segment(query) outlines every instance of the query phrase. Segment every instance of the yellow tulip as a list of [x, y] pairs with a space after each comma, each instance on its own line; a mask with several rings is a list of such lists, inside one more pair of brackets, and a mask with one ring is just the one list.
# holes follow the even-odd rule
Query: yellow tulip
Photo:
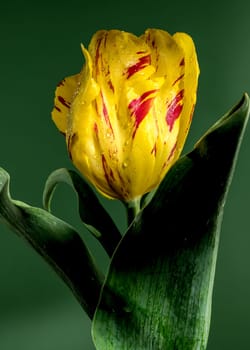
[[157, 187], [171, 166], [180, 155], [189, 129], [196, 101], [196, 97], [199, 69], [194, 45], [191, 37], [184, 33], [177, 33], [172, 36], [163, 30], [149, 29], [140, 37], [120, 30], [98, 31], [93, 37], [87, 50], [82, 46], [85, 63], [80, 73], [66, 78], [57, 86], [52, 117], [57, 127], [66, 137], [68, 151], [74, 165], [101, 193], [111, 198], [117, 198], [127, 202], [138, 199], [144, 194]]

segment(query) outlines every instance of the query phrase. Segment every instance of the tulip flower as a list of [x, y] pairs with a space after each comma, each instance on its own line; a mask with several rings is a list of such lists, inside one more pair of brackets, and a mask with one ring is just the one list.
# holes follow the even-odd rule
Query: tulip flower
[[[51, 172], [45, 184], [43, 194], [43, 208], [35, 207], [12, 198], [10, 190], [10, 175], [0, 167], [0, 222], [24, 239], [54, 270], [69, 288], [92, 322], [91, 329], [93, 344], [96, 350], [138, 349], [177, 350], [206, 350], [208, 341], [214, 281], [220, 233], [224, 208], [250, 112], [250, 98], [245, 93], [241, 100], [200, 137], [193, 150], [179, 159], [191, 124], [196, 100], [199, 71], [195, 48], [191, 37], [184, 33], [169, 34], [163, 30], [149, 29], [140, 37], [119, 30], [99, 31], [94, 35], [87, 49], [83, 46], [84, 64], [80, 73], [66, 78], [59, 83], [56, 90], [52, 118], [60, 132], [64, 135], [69, 155], [73, 163], [83, 176], [72, 170], [61, 168]], [[79, 217], [85, 228], [99, 243], [108, 256], [108, 268], [103, 272], [95, 249], [90, 250], [84, 236], [77, 232], [72, 225], [51, 213], [51, 203], [55, 189], [60, 182], [69, 185], [77, 196]], [[107, 197], [122, 200], [128, 224], [121, 230], [103, 205], [90, 184]]]
[[195, 48], [191, 37], [184, 33], [177, 33], [172, 36], [163, 30], [149, 29], [140, 37], [120, 30], [98, 31], [93, 37], [87, 49], [82, 46], [85, 63], [80, 73], [66, 78], [60, 82], [56, 90], [55, 102], [52, 117], [58, 129], [65, 135], [69, 154], [75, 167], [105, 196], [128, 202], [136, 199], [158, 186], [169, 169], [180, 155], [189, 129], [196, 101], [196, 95], [199, 71]]

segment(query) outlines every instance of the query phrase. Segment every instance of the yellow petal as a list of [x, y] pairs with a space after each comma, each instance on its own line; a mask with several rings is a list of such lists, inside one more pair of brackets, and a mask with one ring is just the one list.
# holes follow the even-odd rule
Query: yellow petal
[[184, 91], [185, 91], [183, 101], [183, 107], [181, 119], [181, 125], [178, 136], [177, 145], [178, 152], [177, 152], [176, 156], [179, 156], [180, 151], [181, 151], [189, 130], [193, 115], [194, 109], [196, 102], [196, 94], [198, 85], [199, 67], [195, 47], [192, 38], [188, 35], [184, 33], [176, 33], [173, 37], [178, 44], [183, 50], [184, 54], [183, 67], [184, 65], [184, 75], [183, 79]]
[[67, 128], [67, 120], [73, 97], [77, 87], [79, 76], [79, 74], [64, 78], [58, 85], [56, 89], [54, 103], [54, 108], [52, 112], [52, 118], [55, 123], [57, 127], [62, 133], [66, 134]]

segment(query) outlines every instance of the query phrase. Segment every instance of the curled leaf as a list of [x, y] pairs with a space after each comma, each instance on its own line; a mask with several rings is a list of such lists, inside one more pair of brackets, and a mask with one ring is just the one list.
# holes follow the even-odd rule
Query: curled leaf
[[103, 281], [103, 277], [97, 269], [93, 259], [78, 233], [68, 224], [46, 211], [42, 209], [30, 206], [20, 201], [13, 200], [10, 195], [9, 190], [9, 183], [10, 179], [9, 175], [4, 169], [0, 168], [0, 220], [28, 242], [49, 264], [54, 270], [64, 281], [69, 287], [88, 315], [92, 318], [98, 301], [100, 291]]
[[121, 234], [117, 228], [109, 215], [100, 203], [97, 197], [93, 191], [83, 178], [74, 171], [61, 168], [51, 173], [47, 180], [45, 185], [43, 198], [44, 206], [46, 209], [50, 210], [50, 205], [53, 195], [53, 193], [58, 184], [65, 183], [74, 189], [78, 197], [79, 208], [79, 212], [81, 219], [86, 227], [100, 242], [110, 256], [112, 255], [121, 238]]

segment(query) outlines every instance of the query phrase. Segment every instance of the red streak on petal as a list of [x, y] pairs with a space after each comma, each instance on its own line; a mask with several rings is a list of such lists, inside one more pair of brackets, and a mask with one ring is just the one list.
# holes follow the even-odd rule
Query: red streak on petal
[[155, 142], [153, 149], [152, 147], [151, 154], [154, 154], [152, 155], [156, 156], [157, 149], [156, 144]]
[[68, 152], [70, 158], [72, 161], [72, 155], [71, 150], [73, 146], [73, 144], [77, 141], [78, 137], [77, 133], [72, 133], [74, 134], [71, 134], [67, 140], [67, 144]]
[[140, 106], [143, 101], [149, 96], [153, 93], [157, 91], [157, 89], [153, 89], [155, 90], [151, 90], [147, 91], [144, 93], [138, 98], [131, 101], [128, 107], [131, 110], [132, 114], [135, 114], [137, 110]]
[[177, 78], [172, 85], [173, 86], [178, 82], [184, 77], [184, 74], [183, 74]]
[[110, 176], [113, 181], [115, 180], [114, 175], [112, 169], [110, 169], [110, 173], [109, 171]]
[[55, 106], [54, 107], [57, 111], [61, 112], [61, 109], [59, 107]]
[[102, 39], [100, 38], [97, 42], [96, 53], [95, 58], [95, 62], [97, 66], [98, 62], [100, 55], [100, 47]]
[[65, 80], [64, 78], [63, 80], [58, 83], [57, 86], [57, 87], [64, 86]]
[[[103, 113], [106, 123], [109, 124], [109, 120], [108, 111], [105, 103], [104, 100], [103, 101]], [[101, 98], [103, 99], [103, 97]]]
[[177, 144], [177, 141], [172, 148], [169, 155], [167, 159], [169, 161], [171, 159], [175, 152]]
[[134, 137], [138, 127], [143, 120], [145, 118], [149, 111], [152, 106], [154, 99], [154, 97], [153, 97], [146, 99], [149, 96], [157, 91], [157, 89], [153, 90], [150, 90], [146, 92], [141, 96], [138, 98], [131, 101], [128, 107], [131, 111], [131, 114], [135, 116], [135, 129], [132, 136]]
[[96, 50], [95, 59], [95, 63], [96, 75], [98, 75], [100, 71], [99, 62], [101, 63], [103, 62], [100, 62], [101, 55], [100, 51], [100, 47], [102, 42], [102, 38], [99, 38], [97, 41]]
[[70, 108], [70, 103], [65, 100], [62, 96], [58, 96], [58, 98], [59, 102], [65, 106], [65, 107]]
[[102, 164], [104, 172], [104, 175], [107, 182], [109, 185], [110, 178], [109, 180], [108, 172], [108, 168], [106, 159], [104, 155], [102, 155]]
[[183, 66], [185, 65], [185, 59], [183, 58], [180, 62], [181, 63], [178, 65]]
[[175, 96], [168, 106], [168, 108], [166, 118], [167, 125], [169, 126], [169, 131], [171, 132], [173, 128], [175, 122], [178, 118], [179, 117], [183, 107], [182, 102], [184, 94], [184, 89], [183, 89]]
[[151, 63], [151, 59], [150, 55], [145, 55], [147, 56], [140, 57], [138, 62], [135, 64], [131, 66], [127, 69], [127, 78], [129, 78], [139, 71], [141, 70]]
[[112, 129], [112, 127], [109, 116], [107, 107], [104, 100], [103, 94], [101, 92], [102, 102], [103, 110], [102, 110], [105, 121], [107, 125], [111, 131], [114, 137], [113, 127]]
[[102, 110], [104, 118], [107, 124], [110, 126], [110, 122], [108, 112], [107, 107], [104, 100], [103, 94], [101, 94], [102, 100], [102, 104], [103, 108]]
[[133, 138], [134, 137], [138, 127], [148, 113], [153, 104], [154, 98], [150, 98], [142, 102], [136, 110], [135, 114], [136, 120], [135, 125], [135, 129], [133, 134]]
[[102, 158], [101, 156], [102, 162], [102, 166], [104, 171], [104, 175], [107, 182], [107, 183], [111, 189], [115, 192], [115, 190], [112, 183], [115, 181], [114, 175], [112, 169], [109, 168], [105, 157], [102, 153]]
[[100, 145], [99, 132], [97, 123], [94, 123], [93, 128], [96, 140], [98, 144], [98, 145], [100, 149]]
[[108, 84], [110, 88], [112, 91], [113, 93], [114, 91], [114, 87], [111, 81], [112, 80], [108, 80]]
[[98, 135], [98, 128], [97, 123], [94, 123], [94, 129], [93, 127], [95, 134], [96, 132], [97, 137]]
[[195, 105], [193, 103], [192, 109], [190, 115], [190, 124], [191, 122], [193, 117]]
[[104, 46], [106, 49], [107, 39], [107, 33], [106, 31], [104, 38]]

